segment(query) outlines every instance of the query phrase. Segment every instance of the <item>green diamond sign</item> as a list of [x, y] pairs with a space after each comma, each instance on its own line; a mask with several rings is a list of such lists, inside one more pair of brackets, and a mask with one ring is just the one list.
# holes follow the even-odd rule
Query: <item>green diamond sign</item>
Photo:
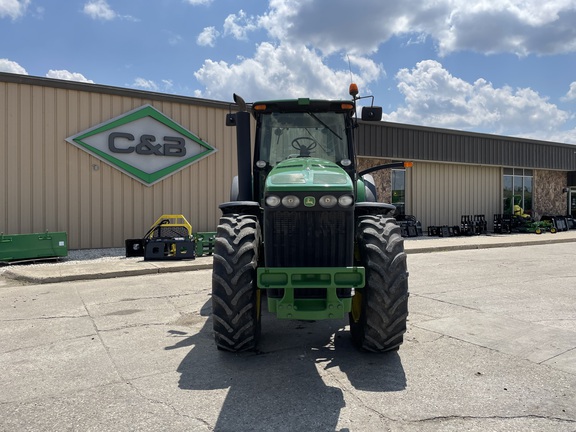
[[151, 185], [161, 180], [215, 152], [214, 148], [177, 123], [170, 119], [150, 105], [146, 105], [118, 117], [79, 133], [66, 139], [66, 141], [86, 151], [96, 157], [114, 166], [128, 175], [147, 185]]

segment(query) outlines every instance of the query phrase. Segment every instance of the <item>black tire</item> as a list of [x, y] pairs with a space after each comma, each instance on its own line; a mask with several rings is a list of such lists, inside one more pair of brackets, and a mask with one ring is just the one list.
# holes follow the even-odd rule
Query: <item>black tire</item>
[[216, 345], [219, 349], [236, 352], [254, 349], [257, 345], [260, 333], [260, 293], [256, 286], [256, 272], [260, 242], [260, 228], [258, 220], [255, 216], [241, 215], [221, 216], [215, 240], [212, 280], [212, 303], [213, 327]]
[[394, 218], [368, 215], [359, 217], [357, 227], [357, 240], [360, 265], [365, 266], [366, 278], [365, 288], [357, 289], [353, 299], [352, 310], [349, 316], [351, 336], [354, 344], [360, 349], [375, 352], [383, 352], [397, 349], [403, 341], [408, 313], [408, 276], [404, 244], [400, 229]]

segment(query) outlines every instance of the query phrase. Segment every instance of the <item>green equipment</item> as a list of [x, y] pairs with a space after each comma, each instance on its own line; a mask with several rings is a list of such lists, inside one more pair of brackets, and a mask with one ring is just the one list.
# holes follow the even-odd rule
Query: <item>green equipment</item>
[[19, 234], [8, 234], [0, 233], [0, 263], [9, 263], [11, 264], [23, 262], [50, 259], [59, 259], [68, 256], [68, 244], [66, 232], [45, 232], [43, 233]]
[[512, 230], [513, 232], [524, 233], [530, 233], [541, 234], [544, 232], [556, 233], [557, 231], [552, 222], [547, 220], [537, 221], [532, 220], [534, 219], [527, 219], [514, 215], [512, 221], [513, 221]]
[[[403, 341], [408, 313], [408, 274], [401, 230], [393, 216], [395, 205], [378, 202], [375, 183], [370, 173], [380, 169], [409, 167], [411, 162], [394, 162], [358, 172], [355, 158], [354, 137], [357, 124], [356, 103], [359, 99], [356, 84], [350, 86], [351, 100], [323, 100], [303, 99], [256, 102], [249, 104], [234, 94], [238, 112], [226, 114], [226, 125], [236, 127], [238, 159], [238, 176], [234, 178], [229, 201], [219, 205], [222, 212], [216, 234], [213, 259], [212, 298], [213, 327], [217, 348], [234, 352], [256, 349], [260, 335], [262, 310], [261, 301], [266, 297], [268, 311], [283, 319], [312, 320], [349, 318], [352, 341], [361, 350], [381, 352], [397, 349]], [[382, 116], [382, 107], [362, 107], [362, 121], [380, 121]], [[251, 114], [256, 125], [253, 161], [251, 157]]]
[[548, 220], [535, 221], [529, 214], [525, 213], [523, 208], [519, 204], [515, 204], [513, 208], [514, 212], [512, 216], [512, 232], [541, 234], [545, 232], [557, 233], [557, 230], [552, 221]]

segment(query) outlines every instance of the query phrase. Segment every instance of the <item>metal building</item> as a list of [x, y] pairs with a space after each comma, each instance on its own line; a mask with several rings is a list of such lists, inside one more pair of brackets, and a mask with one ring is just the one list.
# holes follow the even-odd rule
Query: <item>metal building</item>
[[[228, 200], [231, 182], [236, 170], [235, 129], [225, 127], [225, 115], [230, 109], [229, 103], [98, 85], [4, 73], [0, 73], [0, 233], [13, 234], [66, 230], [70, 249], [123, 247], [125, 239], [141, 237], [161, 213], [183, 214], [192, 223], [194, 231], [214, 231], [219, 216], [218, 203]], [[576, 146], [382, 122], [377, 124], [360, 122], [358, 156], [360, 167], [367, 167], [388, 160], [412, 160], [415, 166], [405, 171], [383, 171], [375, 174], [381, 198], [394, 202], [407, 214], [413, 214], [426, 226], [459, 223], [460, 215], [503, 213], [512, 201], [520, 199], [523, 206], [535, 216], [576, 212]]]
[[[405, 172], [405, 213], [414, 215], [422, 221], [424, 227], [431, 225], [458, 225], [462, 215], [484, 214], [490, 222], [494, 214], [511, 213], [513, 204], [517, 203], [536, 219], [544, 215], [576, 215], [576, 146], [572, 145], [468, 132], [383, 122], [377, 123], [361, 123], [358, 153], [364, 158], [376, 158], [415, 161], [414, 168]], [[392, 190], [383, 190], [385, 197], [394, 201]], [[392, 180], [383, 177], [381, 184], [390, 184]]]

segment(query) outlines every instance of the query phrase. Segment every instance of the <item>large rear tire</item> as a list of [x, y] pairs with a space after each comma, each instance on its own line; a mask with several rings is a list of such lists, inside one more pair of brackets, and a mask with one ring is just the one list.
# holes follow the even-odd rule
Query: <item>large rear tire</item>
[[216, 345], [219, 349], [236, 352], [254, 349], [257, 345], [260, 333], [260, 293], [256, 285], [256, 272], [260, 242], [260, 228], [258, 220], [255, 216], [243, 215], [222, 216], [217, 229], [213, 257], [212, 300], [213, 327]]
[[349, 315], [351, 336], [354, 344], [360, 349], [375, 352], [383, 352], [396, 349], [402, 344], [405, 331], [408, 312], [408, 276], [404, 246], [400, 228], [394, 219], [381, 216], [368, 215], [359, 217], [357, 228], [357, 239], [359, 258], [359, 264], [365, 267], [366, 277], [365, 287], [356, 291], [352, 304], [352, 311]]

